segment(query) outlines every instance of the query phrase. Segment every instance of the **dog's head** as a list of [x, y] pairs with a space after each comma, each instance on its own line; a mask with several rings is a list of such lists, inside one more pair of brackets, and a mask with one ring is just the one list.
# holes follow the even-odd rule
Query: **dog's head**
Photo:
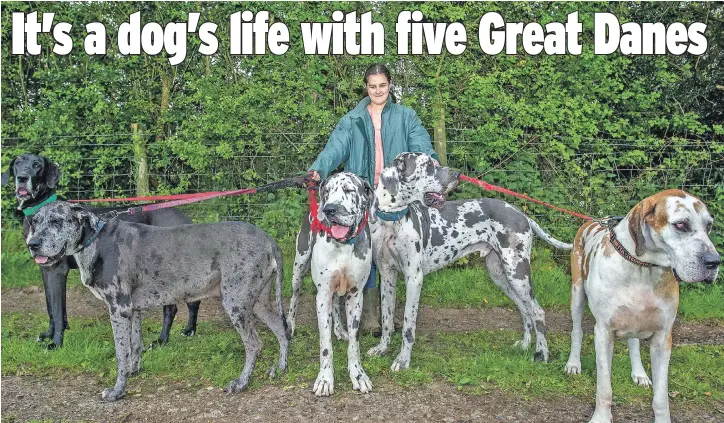
[[445, 200], [444, 195], [459, 185], [460, 173], [446, 167], [439, 166], [429, 155], [422, 153], [401, 153], [395, 158], [390, 166], [385, 168], [380, 175], [380, 179], [376, 192], [380, 209], [386, 211], [398, 211], [403, 209], [413, 202], [418, 201], [432, 207], [441, 207]]
[[649, 197], [637, 204], [628, 215], [629, 232], [634, 241], [636, 254], [642, 256], [647, 250], [664, 252], [669, 261], [668, 265], [682, 282], [713, 282], [717, 277], [720, 258], [709, 236], [713, 223], [713, 219], [704, 203], [697, 198], [681, 190], [666, 190]]
[[28, 235], [26, 241], [28, 248], [36, 263], [47, 266], [54, 264], [81, 249], [86, 239], [94, 233], [92, 226], [99, 219], [85, 208], [62, 201], [56, 201], [43, 207], [30, 218]]
[[46, 158], [38, 155], [30, 154], [23, 154], [14, 158], [11, 162], [8, 169], [2, 174], [1, 185], [5, 185], [10, 181], [10, 177], [14, 177], [15, 183], [15, 194], [18, 201], [23, 202], [52, 194], [56, 187], [60, 176], [60, 172], [57, 165]]
[[374, 192], [369, 184], [356, 175], [348, 172], [342, 172], [331, 176], [322, 183], [319, 188], [319, 199], [318, 220], [331, 229], [332, 236], [338, 241], [345, 241], [355, 236], [358, 232], [368, 212], [371, 217], [374, 213], [376, 201]]

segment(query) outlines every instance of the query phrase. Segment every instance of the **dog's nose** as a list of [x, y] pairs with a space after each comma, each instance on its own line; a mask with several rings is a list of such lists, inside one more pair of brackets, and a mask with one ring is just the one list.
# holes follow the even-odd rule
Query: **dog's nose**
[[462, 173], [458, 171], [454, 171], [453, 173], [453, 177], [456, 179], [459, 179], [462, 174]]
[[335, 215], [339, 210], [340, 206], [336, 204], [327, 204], [323, 209], [323, 211], [326, 215], [331, 217]]
[[24, 183], [28, 181], [29, 180], [29, 176], [25, 175], [18, 175], [17, 177], [17, 181], [21, 183]]
[[721, 261], [719, 254], [715, 253], [705, 253], [702, 258], [707, 269], [714, 269], [718, 267], [720, 265]]
[[32, 238], [28, 241], [27, 245], [30, 250], [34, 251], [40, 248], [41, 244], [40, 240], [36, 238]]

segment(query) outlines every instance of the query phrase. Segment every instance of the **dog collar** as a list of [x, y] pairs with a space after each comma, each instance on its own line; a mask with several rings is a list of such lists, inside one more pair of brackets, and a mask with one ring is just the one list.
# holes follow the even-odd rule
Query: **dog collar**
[[55, 201], [57, 201], [57, 196], [55, 193], [42, 202], [36, 205], [21, 209], [24, 215], [27, 216], [32, 216], [37, 213], [38, 210], [44, 206]]
[[400, 211], [394, 212], [386, 212], [379, 210], [376, 211], [375, 214], [379, 219], [386, 221], [400, 221], [408, 212], [410, 208], [406, 207]]
[[95, 231], [84, 243], [82, 247], [73, 253], [71, 254], [76, 254], [90, 246], [96, 240], [103, 228], [107, 222], [103, 220], [99, 220], [98, 222], [98, 226]]

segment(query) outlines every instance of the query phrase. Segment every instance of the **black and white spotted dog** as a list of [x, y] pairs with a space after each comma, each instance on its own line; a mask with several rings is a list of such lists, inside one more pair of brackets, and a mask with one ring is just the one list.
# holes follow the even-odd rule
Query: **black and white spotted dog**
[[[469, 254], [477, 252], [484, 258], [491, 278], [517, 306], [523, 319], [524, 334], [521, 344], [524, 350], [530, 345], [532, 329], [536, 332], [536, 360], [546, 361], [548, 357], [544, 312], [533, 296], [530, 277], [530, 257], [534, 232], [556, 248], [570, 249], [571, 245], [555, 240], [524, 214], [509, 204], [496, 199], [461, 200], [445, 202], [444, 195], [459, 184], [459, 174], [448, 168], [438, 166], [428, 155], [420, 153], [403, 153], [395, 158], [391, 166], [384, 169], [375, 192], [379, 203], [378, 219], [371, 225], [374, 260], [381, 274], [383, 331], [381, 341], [377, 346], [368, 351], [368, 355], [382, 355], [388, 350], [393, 326], [396, 281], [399, 273], [404, 276], [406, 287], [406, 300], [403, 327], [403, 342], [401, 350], [391, 367], [393, 371], [408, 368], [415, 339], [415, 330], [420, 294], [424, 275], [439, 269]], [[435, 204], [438, 208], [428, 207], [422, 204]]]
[[[112, 219], [105, 222], [85, 208], [58, 200], [43, 207], [31, 218], [27, 244], [33, 257], [44, 266], [51, 266], [72, 254], [79, 267], [82, 282], [97, 297], [108, 305], [114, 338], [118, 372], [115, 386], [103, 391], [103, 399], [113, 401], [123, 396], [128, 376], [139, 371], [143, 343], [141, 333], [141, 311], [156, 306], [220, 295], [223, 307], [242, 339], [245, 349], [245, 365], [240, 377], [231, 381], [226, 390], [234, 393], [246, 388], [262, 345], [253, 323], [254, 314], [274, 332], [280, 345], [278, 370], [286, 370], [289, 334], [287, 330], [281, 297], [283, 269], [280, 249], [274, 240], [256, 226], [242, 222], [228, 222], [184, 225], [163, 228]], [[276, 313], [270, 301], [272, 283], [276, 279]], [[273, 365], [270, 374], [276, 370]]]
[[[375, 193], [366, 181], [351, 173], [343, 172], [331, 176], [320, 185], [318, 195], [319, 201], [318, 210], [313, 210], [305, 220], [297, 238], [297, 253], [295, 258], [288, 326], [293, 332], [302, 277], [311, 267], [312, 277], [317, 290], [316, 308], [320, 340], [320, 370], [312, 391], [318, 396], [330, 396], [334, 391], [334, 379], [332, 345], [331, 341], [332, 309], [334, 303], [338, 336], [348, 337], [348, 369], [353, 388], [363, 393], [371, 392], [372, 384], [361, 364], [359, 345], [359, 329], [362, 307], [362, 291], [370, 272], [372, 260], [369, 227], [366, 222], [374, 212]], [[346, 302], [347, 331], [341, 328], [337, 297], [344, 298]]]
[[[45, 157], [33, 154], [22, 154], [11, 161], [9, 167], [2, 175], [2, 185], [9, 183], [11, 176], [14, 180], [15, 196], [18, 202], [17, 212], [23, 223], [24, 235], [27, 239], [29, 228], [29, 220], [35, 212], [48, 203], [55, 201], [57, 184], [60, 178], [61, 173], [57, 165]], [[67, 275], [71, 269], [78, 269], [72, 255], [54, 264], [40, 266], [44, 286], [49, 323], [48, 330], [38, 335], [38, 341], [53, 340], [47, 346], [48, 350], [63, 346], [64, 332], [68, 327], [66, 308], [66, 291]], [[192, 223], [190, 218], [177, 209], [162, 209], [133, 215], [125, 214], [118, 216], [123, 220], [155, 226], [172, 226]], [[178, 309], [175, 304], [166, 304], [163, 310], [163, 327], [158, 339], [154, 344], [164, 344], [168, 341], [171, 327]], [[182, 334], [186, 336], [193, 336], [196, 330], [200, 301], [187, 303], [189, 314], [188, 323]], [[101, 214], [109, 212], [112, 208], [90, 208], [94, 213]]]

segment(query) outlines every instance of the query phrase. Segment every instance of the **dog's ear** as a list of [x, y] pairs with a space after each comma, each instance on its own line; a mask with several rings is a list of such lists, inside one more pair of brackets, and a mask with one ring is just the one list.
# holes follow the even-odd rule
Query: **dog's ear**
[[8, 169], [4, 172], [2, 174], [0, 183], [1, 182], [2, 186], [6, 185], [9, 181], [10, 177], [14, 175], [14, 165], [17, 158], [16, 156], [15, 158], [13, 158], [9, 165]]
[[58, 165], [47, 158], [44, 158], [45, 164], [45, 180], [47, 188], [56, 188], [58, 182], [61, 174]]
[[405, 159], [403, 156], [399, 156], [395, 158], [393, 162], [396, 168], [400, 175], [400, 177], [405, 174], [406, 166]]
[[367, 208], [369, 215], [369, 221], [373, 223], [377, 220], [375, 215], [378, 205], [378, 201], [375, 194], [374, 190], [370, 184], [366, 181], [363, 181], [364, 190], [367, 203]]
[[85, 244], [86, 240], [95, 232], [91, 226], [90, 217], [90, 211], [84, 207], [79, 205], [73, 204], [69, 206], [74, 220], [77, 224], [80, 229], [80, 236], [78, 242], [78, 246]]
[[629, 232], [635, 244], [635, 252], [638, 257], [645, 253], [646, 245], [644, 231], [645, 230], [649, 220], [653, 217], [656, 211], [656, 201], [650, 198], [647, 198], [637, 204], [629, 214], [628, 218], [629, 222]]
[[318, 201], [317, 220], [321, 222], [325, 219], [325, 215], [322, 210], [326, 202], [326, 193], [325, 188], [327, 183], [327, 179], [323, 180], [318, 188]]

